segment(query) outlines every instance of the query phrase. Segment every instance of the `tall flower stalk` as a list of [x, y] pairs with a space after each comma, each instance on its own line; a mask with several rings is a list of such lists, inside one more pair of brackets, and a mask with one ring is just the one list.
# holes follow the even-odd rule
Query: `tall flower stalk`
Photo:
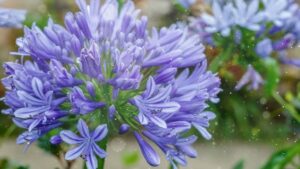
[[204, 49], [197, 35], [193, 36], [189, 35], [187, 28], [174, 26], [159, 29], [154, 28], [148, 33], [147, 28], [147, 17], [139, 17], [140, 11], [136, 9], [132, 1], [126, 1], [120, 10], [116, 0], [107, 0], [102, 4], [97, 0], [91, 0], [89, 5], [83, 0], [75, 0], [81, 11], [74, 13], [68, 12], [65, 17], [65, 26], [55, 24], [50, 18], [47, 27], [41, 29], [34, 25], [30, 28], [24, 28], [24, 37], [17, 39], [18, 51], [11, 53], [20, 57], [16, 62], [8, 62], [3, 65], [7, 76], [1, 80], [7, 90], [3, 101], [10, 107], [2, 112], [11, 117], [16, 125], [27, 130], [17, 138], [17, 143], [28, 146], [42, 137], [51, 137], [50, 142], [55, 145], [60, 145], [65, 148], [74, 145], [65, 154], [65, 160], [74, 160], [80, 157], [86, 161], [87, 169], [104, 168], [104, 159], [108, 155], [105, 151], [108, 138], [120, 133], [132, 131], [147, 162], [152, 166], [158, 166], [161, 158], [148, 142], [151, 141], [159, 147], [171, 164], [187, 165], [186, 157], [196, 158], [197, 154], [192, 145], [197, 139], [196, 135], [190, 134], [190, 130], [194, 128], [206, 139], [212, 138], [207, 130], [209, 122], [216, 117], [213, 112], [206, 111], [209, 102], [218, 103], [217, 95], [220, 91], [220, 79], [214, 74], [206, 70], [207, 66]]

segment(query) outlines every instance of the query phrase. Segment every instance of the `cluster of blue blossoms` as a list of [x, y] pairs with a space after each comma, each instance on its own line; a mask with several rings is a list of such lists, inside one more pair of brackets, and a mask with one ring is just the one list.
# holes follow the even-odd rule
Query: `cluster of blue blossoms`
[[15, 62], [8, 62], [3, 65], [7, 76], [1, 80], [7, 90], [3, 101], [10, 107], [2, 112], [12, 117], [14, 124], [27, 130], [17, 138], [17, 143], [29, 145], [44, 135], [52, 135], [51, 144], [61, 144], [65, 143], [76, 146], [66, 153], [65, 160], [73, 160], [80, 157], [86, 160], [86, 164], [89, 169], [97, 169], [97, 157], [105, 158], [107, 154], [97, 143], [105, 141], [108, 137], [117, 133], [124, 133], [131, 130], [134, 134], [146, 161], [153, 166], [157, 166], [161, 163], [159, 156], [146, 140], [151, 141], [160, 148], [172, 164], [187, 165], [186, 157], [196, 157], [198, 153], [191, 147], [198, 137], [187, 133], [193, 128], [197, 129], [204, 138], [210, 139], [211, 135], [206, 129], [209, 125], [209, 121], [215, 118], [215, 114], [206, 110], [208, 102], [218, 103], [217, 95], [220, 91], [220, 80], [217, 75], [206, 70], [207, 66], [204, 50], [198, 35], [190, 35], [187, 28], [174, 26], [159, 29], [153, 28], [150, 34], [147, 30], [147, 17], [139, 17], [140, 11], [135, 9], [133, 2], [127, 1], [120, 10], [116, 0], [107, 0], [101, 5], [99, 0], [91, 0], [90, 5], [83, 0], [76, 0], [81, 11], [74, 13], [67, 13], [65, 17], [65, 27], [56, 24], [50, 19], [47, 26], [43, 30], [34, 25], [30, 28], [24, 28], [25, 35], [17, 40], [18, 51], [11, 54], [21, 57]]
[[[239, 45], [247, 41], [251, 40], [251, 45], [254, 44], [253, 50], [259, 58], [265, 59], [271, 57], [275, 57], [282, 63], [296, 66], [300, 66], [300, 59], [290, 58], [287, 57], [287, 49], [296, 47], [300, 40], [300, 9], [297, 3], [292, 0], [253, 0], [249, 1], [243, 0], [234, 0], [226, 2], [218, 1], [213, 1], [211, 14], [207, 13], [203, 13], [200, 17], [194, 18], [191, 24], [191, 28], [199, 34], [207, 44], [215, 46], [215, 41], [214, 37], [216, 36], [226, 38], [234, 37], [234, 44]], [[258, 79], [254, 84], [258, 83], [262, 84], [262, 80], [257, 72], [249, 66], [246, 75], [248, 74], [240, 84], [245, 83], [252, 76], [252, 80]], [[255, 85], [249, 88], [257, 88]], [[249, 38], [249, 34], [254, 35]], [[247, 38], [249, 39], [243, 39], [243, 37]], [[237, 88], [240, 88], [238, 84]]]
[[0, 8], [0, 27], [11, 28], [22, 28], [23, 24], [21, 23], [25, 20], [26, 16], [26, 11], [24, 10], [20, 10], [4, 8]]

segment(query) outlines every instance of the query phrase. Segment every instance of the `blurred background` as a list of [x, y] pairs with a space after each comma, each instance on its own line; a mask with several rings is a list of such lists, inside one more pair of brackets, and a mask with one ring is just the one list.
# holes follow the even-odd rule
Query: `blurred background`
[[[252, 169], [261, 168], [272, 157], [277, 157], [276, 152], [281, 151], [288, 153], [287, 149], [295, 144], [299, 140], [300, 128], [299, 122], [290, 116], [275, 100], [260, 96], [259, 93], [252, 93], [246, 91], [236, 92], [230, 87], [231, 83], [227, 83], [222, 87], [227, 89], [221, 93], [221, 102], [213, 109], [217, 114], [217, 118], [209, 129], [213, 134], [213, 140], [209, 141], [201, 139], [195, 146], [199, 153], [199, 157], [195, 159], [190, 159], [187, 169], [242, 169], [242, 165], [247, 169]], [[60, 168], [59, 161], [39, 148], [35, 145], [31, 146], [27, 152], [23, 152], [23, 146], [15, 145], [15, 138], [21, 131], [15, 127], [7, 116], [0, 115], [0, 163], [0, 167], [9, 166], [13, 169], [24, 169], [29, 166], [32, 169], [49, 169]], [[63, 16], [69, 10], [73, 11], [78, 10], [73, 0], [0, 0], [0, 7], [7, 8], [26, 9], [28, 12], [25, 24], [29, 26], [35, 21], [38, 26], [42, 27], [46, 24], [49, 17], [59, 23], [63, 23]], [[149, 17], [150, 22], [150, 26], [167, 26], [177, 21], [187, 20], [189, 15], [196, 15], [200, 12], [209, 10], [209, 7], [199, 0], [188, 12], [171, 0], [135, 0], [137, 6], [141, 9], [143, 14]], [[108, 150], [109, 156], [106, 163], [106, 168], [111, 169], [132, 169], [151, 168], [140, 155], [138, 145], [130, 134], [124, 137], [115, 138], [110, 141]], [[289, 66], [281, 66], [282, 78], [278, 88], [278, 93], [282, 94], [286, 102], [290, 103], [297, 109], [296, 114], [300, 111], [300, 75], [300, 69]], [[22, 36], [22, 29], [10, 29], [0, 28], [0, 56], [1, 66], [4, 61], [14, 60], [13, 56], [9, 56], [9, 51], [16, 51], [15, 38]], [[286, 169], [300, 168], [300, 156], [298, 151], [298, 156], [292, 156], [295, 165], [288, 166]], [[289, 51], [290, 55], [296, 56], [300, 56], [300, 49], [294, 48]], [[167, 169], [168, 165], [164, 159], [162, 165], [157, 168]], [[213, 56], [216, 51], [213, 49], [207, 51], [208, 57]], [[0, 84], [0, 92], [1, 98], [4, 94], [4, 89]], [[80, 169], [82, 165], [79, 164], [74, 167]], [[0, 77], [4, 76], [2, 68]], [[240, 70], [236, 70], [237, 74], [241, 74]], [[1, 109], [5, 106], [1, 102]], [[278, 156], [279, 160], [283, 156]], [[299, 143], [297, 147], [299, 150]]]

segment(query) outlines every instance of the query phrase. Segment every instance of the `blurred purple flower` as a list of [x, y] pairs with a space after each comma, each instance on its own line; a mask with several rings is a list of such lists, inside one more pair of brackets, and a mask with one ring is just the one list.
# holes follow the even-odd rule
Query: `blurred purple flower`
[[278, 51], [285, 50], [291, 47], [295, 44], [296, 40], [296, 37], [294, 35], [290, 34], [286, 34], [283, 38], [275, 42], [274, 42], [273, 46], [274, 50]]
[[205, 31], [209, 33], [215, 33], [220, 32], [222, 36], [229, 36], [231, 31], [231, 26], [234, 24], [233, 11], [234, 6], [230, 3], [226, 4], [222, 9], [221, 4], [218, 3], [220, 2], [214, 1], [212, 7], [212, 15], [206, 13], [202, 14], [201, 18], [206, 25], [205, 27]]
[[261, 76], [252, 66], [253, 65], [248, 65], [247, 71], [246, 72], [235, 87], [235, 90], [239, 90], [246, 85], [249, 84], [248, 89], [249, 90], [257, 90], [264, 82]]
[[236, 25], [247, 28], [250, 30], [256, 31], [260, 30], [261, 27], [260, 22], [262, 22], [264, 18], [262, 14], [259, 10], [259, 0], [252, 0], [251, 2], [247, 3], [243, 0], [234, 0], [235, 8], [232, 9], [233, 13], [234, 20]]
[[187, 9], [191, 7], [191, 6], [197, 2], [197, 0], [177, 0], [179, 4], [183, 6], [183, 7]]
[[11, 9], [1, 8], [0, 8], [0, 27], [15, 28], [21, 28], [23, 27], [23, 23], [26, 17], [26, 13], [28, 13], [24, 10]]
[[289, 9], [289, 4], [290, 6], [289, 0], [262, 0], [264, 7], [263, 14], [265, 18], [269, 21], [273, 22], [276, 26], [283, 26], [285, 20], [286, 20], [292, 17], [293, 15], [293, 14]]
[[270, 57], [270, 56], [273, 51], [272, 41], [271, 40], [267, 38], [268, 39], [265, 39], [257, 43], [256, 48], [255, 47], [256, 52], [260, 57], [265, 58]]

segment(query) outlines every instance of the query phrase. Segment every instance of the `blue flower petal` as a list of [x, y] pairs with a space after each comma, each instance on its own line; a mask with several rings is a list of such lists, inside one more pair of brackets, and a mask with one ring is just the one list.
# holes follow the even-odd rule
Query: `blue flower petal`
[[147, 162], [152, 166], [158, 166], [160, 164], [160, 160], [159, 156], [155, 150], [146, 142], [145, 142], [141, 136], [141, 135], [136, 132], [134, 134], [138, 142], [143, 155]]
[[91, 137], [90, 136], [89, 130], [87, 124], [81, 119], [79, 119], [77, 126], [77, 130], [78, 130], [82, 137], [87, 138]]
[[64, 130], [65, 131], [61, 131], [60, 134], [61, 139], [65, 142], [69, 144], [79, 144], [83, 142], [84, 140], [85, 139], [81, 138], [74, 133], [70, 131]]
[[93, 138], [96, 142], [102, 140], [105, 136], [106, 138], [108, 131], [106, 123], [105, 125], [99, 125], [94, 131], [92, 135]]
[[81, 145], [70, 150], [65, 154], [65, 159], [68, 160], [73, 160], [79, 157], [85, 149], [86, 147], [86, 145], [85, 144], [81, 144]]

